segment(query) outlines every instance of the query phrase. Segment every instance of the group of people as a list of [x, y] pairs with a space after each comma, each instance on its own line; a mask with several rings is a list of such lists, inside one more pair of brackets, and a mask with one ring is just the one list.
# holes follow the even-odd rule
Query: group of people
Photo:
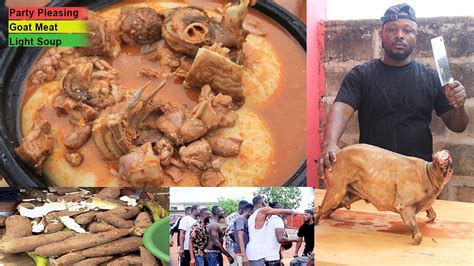
[[[305, 245], [302, 255], [307, 257], [311, 256], [314, 248], [314, 214], [312, 210], [307, 210], [303, 213], [288, 209], [283, 209], [279, 202], [271, 202], [268, 207], [263, 197], [259, 195], [253, 198], [252, 203], [242, 200], [238, 203], [238, 209], [226, 217], [221, 207], [214, 205], [211, 209], [202, 208], [198, 205], [186, 208], [184, 217], [177, 219], [170, 229], [171, 239], [173, 239], [174, 233], [178, 233], [178, 249], [180, 265], [213, 266], [223, 266], [223, 256], [227, 257], [230, 265], [281, 265], [282, 250], [291, 248], [293, 242], [297, 244], [293, 256], [297, 258], [304, 239]], [[283, 216], [304, 214], [304, 224], [300, 226], [296, 237], [287, 237]], [[175, 244], [171, 241], [171, 245]]]

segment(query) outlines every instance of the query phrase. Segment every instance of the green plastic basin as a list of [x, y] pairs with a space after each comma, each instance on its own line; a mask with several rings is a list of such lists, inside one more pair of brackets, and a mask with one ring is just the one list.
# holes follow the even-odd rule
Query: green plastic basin
[[169, 245], [170, 239], [169, 228], [170, 230], [169, 222], [170, 218], [168, 217], [163, 218], [158, 221], [154, 223], [145, 231], [144, 236], [144, 244], [147, 249], [156, 257], [161, 260], [164, 265], [169, 265], [170, 258], [169, 255]]

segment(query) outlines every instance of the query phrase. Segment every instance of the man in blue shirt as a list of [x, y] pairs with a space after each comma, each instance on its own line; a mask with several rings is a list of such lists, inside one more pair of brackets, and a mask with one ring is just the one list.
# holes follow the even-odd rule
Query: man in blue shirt
[[248, 259], [246, 253], [246, 246], [249, 241], [248, 219], [253, 212], [254, 207], [251, 203], [247, 203], [242, 209], [242, 214], [236, 218], [233, 227], [234, 238], [235, 240], [233, 246], [237, 265], [241, 266], [244, 263], [248, 264]]

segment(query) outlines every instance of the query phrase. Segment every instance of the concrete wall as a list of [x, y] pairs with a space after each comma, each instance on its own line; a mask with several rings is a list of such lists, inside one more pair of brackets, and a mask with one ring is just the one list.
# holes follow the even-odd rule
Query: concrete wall
[[[454, 176], [441, 195], [442, 199], [456, 200], [470, 202], [474, 202], [474, 51], [474, 17], [439, 17], [419, 19], [417, 45], [413, 54], [413, 58], [433, 68], [437, 67], [433, 58], [430, 39], [442, 35], [445, 40], [450, 65], [453, 77], [458, 80], [465, 86], [468, 97], [465, 107], [471, 119], [467, 129], [464, 133], [460, 134], [453, 133], [447, 129], [441, 119], [433, 111], [433, 119], [431, 125], [434, 141], [434, 150], [447, 149], [452, 153], [454, 160]], [[356, 20], [354, 21], [330, 21], [326, 22], [325, 41], [325, 54], [323, 60], [325, 71], [325, 96], [321, 100], [327, 114], [342, 81], [346, 73], [354, 66], [381, 56], [382, 52], [381, 41], [378, 35], [381, 25], [379, 20]], [[339, 143], [341, 147], [353, 144], [358, 142], [358, 132], [357, 114], [351, 120]], [[324, 128], [324, 120], [320, 125]]]

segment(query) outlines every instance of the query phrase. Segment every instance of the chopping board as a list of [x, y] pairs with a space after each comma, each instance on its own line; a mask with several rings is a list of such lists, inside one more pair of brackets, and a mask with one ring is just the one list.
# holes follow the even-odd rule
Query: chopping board
[[[474, 265], [474, 204], [461, 202], [437, 200], [433, 206], [437, 216], [435, 223], [427, 223], [426, 212], [417, 214], [417, 222], [423, 236], [423, 240], [419, 246], [413, 244], [410, 230], [402, 221], [400, 215], [392, 212], [380, 212], [371, 204], [366, 204], [363, 200], [353, 203], [350, 211], [343, 209], [336, 210], [331, 217], [322, 219], [316, 227], [316, 246], [315, 251], [316, 265], [449, 265]], [[315, 205], [320, 206], [325, 194], [325, 190], [315, 190]]]

